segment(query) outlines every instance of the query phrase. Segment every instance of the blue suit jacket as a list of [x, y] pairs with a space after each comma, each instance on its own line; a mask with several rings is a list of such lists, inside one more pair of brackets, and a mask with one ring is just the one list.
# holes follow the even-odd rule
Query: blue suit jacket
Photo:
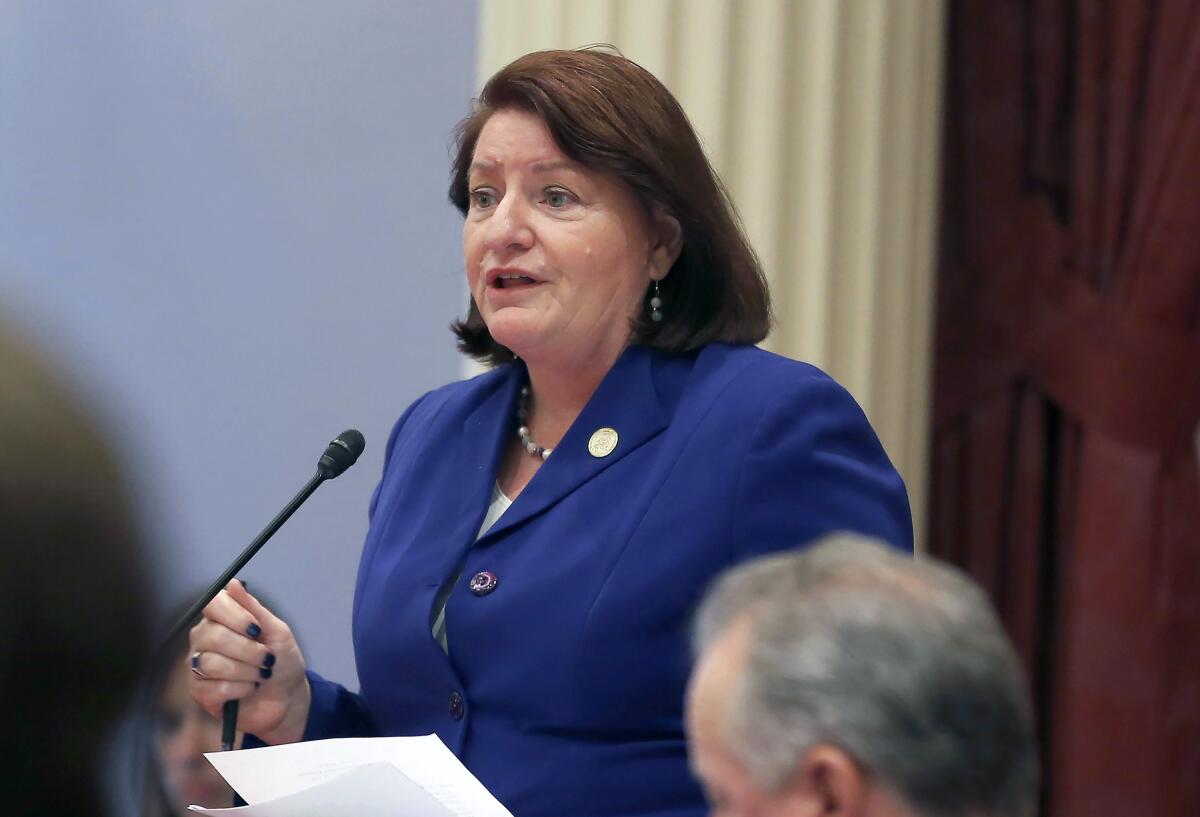
[[[858, 530], [911, 550], [911, 520], [904, 487], [855, 401], [818, 369], [753, 348], [716, 344], [689, 356], [666, 356], [638, 346], [626, 350], [545, 464], [498, 522], [476, 542], [503, 450], [515, 434], [515, 405], [526, 372], [519, 362], [427, 394], [400, 418], [389, 440], [383, 477], [375, 495], [356, 590], [353, 631], [361, 695], [312, 675], [314, 699], [306, 738], [436, 733], [517, 817], [697, 816], [705, 813], [701, 792], [687, 769], [681, 705], [690, 663], [687, 633], [693, 608], [712, 578], [731, 564], [762, 553], [803, 545], [830, 530]], [[465, 567], [447, 602], [448, 658], [430, 634], [435, 595], [465, 557]], [[599, 459], [588, 453], [588, 438], [600, 427], [614, 428], [620, 437], [613, 453]], [[479, 571], [493, 572], [499, 583], [488, 595], [474, 596], [467, 583]]]

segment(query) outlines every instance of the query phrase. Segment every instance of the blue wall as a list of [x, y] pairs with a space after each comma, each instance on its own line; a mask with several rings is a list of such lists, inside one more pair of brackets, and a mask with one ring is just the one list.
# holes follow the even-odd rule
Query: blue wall
[[368, 450], [356, 468], [321, 489], [271, 542], [245, 576], [289, 617], [314, 668], [354, 686], [349, 621], [354, 574], [387, 432], [400, 411], [421, 392], [457, 377], [460, 366], [447, 325], [464, 307], [459, 217], [445, 200], [450, 136], [474, 89], [476, 8], [473, 0], [177, 2], [119, 0], [4, 0], [0, 13], [0, 313], [28, 331], [82, 382], [121, 442], [159, 548], [162, 601], [207, 584], [306, 481], [328, 439], [348, 426], [361, 428]]

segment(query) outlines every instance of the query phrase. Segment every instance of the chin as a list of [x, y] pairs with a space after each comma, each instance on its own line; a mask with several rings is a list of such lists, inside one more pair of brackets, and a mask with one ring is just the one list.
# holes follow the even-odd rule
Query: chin
[[517, 319], [496, 319], [488, 322], [488, 329], [494, 341], [507, 348], [519, 357], [525, 358], [533, 354], [541, 344], [543, 337], [539, 325], [535, 325], [532, 321]]

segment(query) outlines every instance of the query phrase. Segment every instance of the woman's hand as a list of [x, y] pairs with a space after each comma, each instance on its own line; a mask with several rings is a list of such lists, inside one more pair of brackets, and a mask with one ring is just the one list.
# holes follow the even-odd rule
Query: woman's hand
[[189, 664], [200, 673], [193, 672], [189, 682], [191, 695], [205, 710], [219, 718], [226, 700], [240, 700], [237, 729], [255, 734], [268, 744], [296, 742], [302, 739], [311, 703], [311, 690], [306, 674], [305, 662], [290, 628], [255, 599], [238, 580], [233, 580], [204, 608], [202, 620], [190, 631]]

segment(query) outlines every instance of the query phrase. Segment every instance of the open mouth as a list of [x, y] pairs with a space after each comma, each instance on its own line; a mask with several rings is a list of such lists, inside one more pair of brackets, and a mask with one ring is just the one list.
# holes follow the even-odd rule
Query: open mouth
[[504, 274], [496, 277], [492, 285], [499, 289], [513, 289], [533, 285], [537, 283], [534, 279], [527, 276], [516, 274]]

